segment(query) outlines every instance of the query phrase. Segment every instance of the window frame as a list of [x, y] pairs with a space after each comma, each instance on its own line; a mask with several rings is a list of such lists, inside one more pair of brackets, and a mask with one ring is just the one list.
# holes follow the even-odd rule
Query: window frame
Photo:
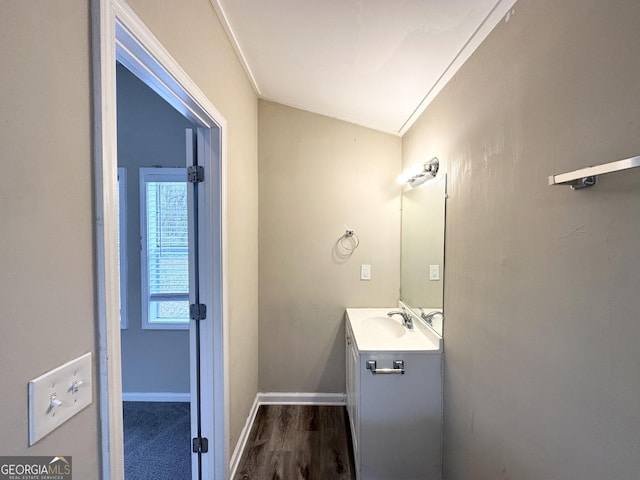
[[[183, 182], [187, 185], [187, 172], [186, 167], [144, 167], [139, 169], [140, 195], [140, 244], [141, 284], [141, 318], [143, 330], [188, 330], [190, 326], [190, 319], [171, 322], [172, 321], [154, 322], [152, 319], [153, 309], [150, 291], [150, 275], [148, 262], [147, 229], [147, 182]], [[187, 292], [187, 302], [190, 294]]]

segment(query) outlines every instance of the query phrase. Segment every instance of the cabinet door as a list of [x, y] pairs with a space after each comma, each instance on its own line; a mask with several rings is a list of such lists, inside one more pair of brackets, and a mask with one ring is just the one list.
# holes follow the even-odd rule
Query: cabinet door
[[351, 349], [352, 337], [348, 328], [346, 332], [345, 343], [345, 349], [346, 391], [346, 403], [347, 411], [350, 417], [352, 416], [352, 408], [354, 400], [353, 397], [353, 384], [354, 380], [353, 375], [353, 363], [351, 357]]
[[[416, 479], [433, 480], [439, 478], [440, 466], [440, 439], [441, 405], [440, 374], [440, 356], [400, 353], [383, 352], [374, 354], [363, 354], [359, 368], [360, 374], [360, 441], [362, 477], [368, 479]], [[393, 360], [404, 360], [405, 374], [373, 374], [365, 367], [368, 360], [375, 360], [378, 368], [393, 368]]]
[[354, 454], [356, 465], [358, 465], [358, 448], [359, 440], [358, 415], [359, 411], [358, 392], [358, 385], [359, 381], [358, 374], [358, 354], [351, 332], [347, 328], [346, 343], [346, 394], [347, 410], [350, 424]]

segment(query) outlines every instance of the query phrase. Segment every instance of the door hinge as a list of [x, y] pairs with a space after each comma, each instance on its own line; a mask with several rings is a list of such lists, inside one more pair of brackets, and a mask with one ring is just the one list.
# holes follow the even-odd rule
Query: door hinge
[[199, 183], [204, 182], [204, 166], [189, 166], [187, 169], [187, 178], [189, 183]]
[[197, 437], [192, 439], [192, 449], [193, 453], [207, 453], [208, 451], [208, 439], [205, 437]]
[[202, 320], [206, 319], [206, 305], [204, 304], [191, 304], [190, 307], [190, 318], [193, 320]]

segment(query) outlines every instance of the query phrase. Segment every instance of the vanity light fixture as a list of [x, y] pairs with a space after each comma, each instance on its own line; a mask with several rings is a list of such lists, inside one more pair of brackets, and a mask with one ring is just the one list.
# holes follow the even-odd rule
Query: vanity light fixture
[[423, 163], [417, 164], [403, 172], [398, 178], [398, 183], [402, 184], [407, 183], [412, 187], [417, 187], [430, 179], [436, 177], [439, 167], [439, 161], [437, 157], [433, 157], [433, 158]]

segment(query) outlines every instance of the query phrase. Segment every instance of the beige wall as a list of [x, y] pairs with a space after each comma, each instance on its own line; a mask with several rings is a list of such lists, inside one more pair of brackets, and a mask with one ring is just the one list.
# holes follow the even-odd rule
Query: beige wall
[[228, 263], [229, 325], [229, 357], [230, 381], [231, 449], [235, 446], [256, 394], [258, 382], [258, 310], [257, 306], [258, 286], [256, 273], [258, 258], [257, 226], [258, 220], [257, 135], [257, 99], [211, 5], [208, 0], [186, 0], [178, 2], [163, 2], [159, 8], [157, 0], [128, 0], [131, 6], [165, 47], [223, 115], [228, 123], [227, 152]]
[[0, 152], [2, 164], [0, 179], [0, 217], [2, 224], [0, 244], [0, 385], [2, 385], [0, 451], [2, 455], [69, 455], [73, 456], [74, 478], [96, 479], [99, 471], [98, 410], [96, 402], [32, 447], [28, 449], [27, 384], [29, 380], [90, 350], [96, 359], [96, 333], [94, 281], [90, 63], [89, 3], [73, 0], [26, 2], [0, 2], [0, 56], [3, 66], [0, 78]]
[[595, 189], [579, 191], [547, 184], [547, 176], [640, 154], [640, 59], [636, 48], [640, 43], [640, 2], [629, 0], [616, 2], [520, 0], [510, 20], [499, 25], [403, 139], [405, 163], [420, 155], [439, 155], [449, 173], [445, 286], [445, 405], [444, 468], [446, 480], [632, 479], [640, 472], [638, 399], [640, 395], [640, 321], [640, 254], [640, 170], [601, 177]]
[[[397, 304], [399, 283], [400, 188], [394, 181], [400, 170], [401, 138], [261, 100], [259, 104], [260, 246], [259, 278], [260, 282], [260, 391], [311, 392], [344, 392], [344, 309], [348, 306], [389, 306]], [[334, 257], [334, 245], [347, 227], [356, 231], [361, 243], [347, 262]], [[360, 264], [372, 264], [372, 281], [359, 281]]]

